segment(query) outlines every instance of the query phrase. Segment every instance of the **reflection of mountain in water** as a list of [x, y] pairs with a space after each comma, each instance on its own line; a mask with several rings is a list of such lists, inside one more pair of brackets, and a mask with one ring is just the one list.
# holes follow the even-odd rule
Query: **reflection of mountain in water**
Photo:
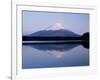
[[48, 55], [49, 54], [57, 58], [61, 58], [64, 57], [65, 52], [63, 51], [57, 51], [53, 50], [55, 51], [48, 51]]
[[36, 49], [44, 51], [47, 51], [48, 54], [54, 56], [56, 58], [62, 58], [64, 56], [65, 52], [66, 51], [70, 50], [80, 45], [78, 44], [41, 44], [43, 45], [39, 44], [35, 44], [31, 45], [28, 45]]
[[79, 45], [80, 44], [41, 44], [43, 45], [39, 44], [33, 44], [35, 45], [30, 45], [30, 46], [39, 50], [43, 50], [54, 51], [52, 50], [61, 51], [66, 51], [70, 50], [75, 47]]

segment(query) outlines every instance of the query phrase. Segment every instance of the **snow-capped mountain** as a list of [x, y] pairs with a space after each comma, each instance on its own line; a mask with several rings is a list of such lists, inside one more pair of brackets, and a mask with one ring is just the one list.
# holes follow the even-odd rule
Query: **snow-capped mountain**
[[63, 24], [61, 23], [56, 23], [54, 24], [49, 27], [47, 27], [49, 28], [45, 30], [41, 30], [33, 33], [29, 36], [38, 36], [47, 37], [45, 36], [50, 37], [60, 37], [58, 36], [63, 37], [74, 37], [81, 36], [69, 30], [67, 30], [65, 29]]

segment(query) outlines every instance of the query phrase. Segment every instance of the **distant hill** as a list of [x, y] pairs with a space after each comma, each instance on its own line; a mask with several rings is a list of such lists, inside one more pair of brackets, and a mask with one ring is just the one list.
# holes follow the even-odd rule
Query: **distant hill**
[[36, 37], [34, 36], [43, 37], [47, 37], [45, 36], [50, 37], [60, 37], [58, 36], [63, 37], [77, 37], [81, 36], [71, 31], [63, 29], [58, 29], [60, 30], [44, 30], [38, 31], [29, 35], [29, 36], [33, 36]]

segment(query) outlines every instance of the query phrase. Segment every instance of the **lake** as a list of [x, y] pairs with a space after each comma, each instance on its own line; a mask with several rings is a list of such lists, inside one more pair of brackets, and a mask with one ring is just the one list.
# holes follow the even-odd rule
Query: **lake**
[[29, 45], [22, 45], [22, 69], [27, 69], [42, 68], [47, 68], [62, 67], [70, 67], [85, 66], [89, 66], [89, 48], [84, 48], [83, 45], [79, 44], [33, 44]]

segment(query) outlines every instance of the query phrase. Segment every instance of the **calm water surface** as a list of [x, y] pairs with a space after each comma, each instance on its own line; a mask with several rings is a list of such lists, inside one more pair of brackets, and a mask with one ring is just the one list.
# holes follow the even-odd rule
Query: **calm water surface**
[[81, 45], [75, 44], [34, 44], [32, 45], [23, 45], [22, 48], [23, 46], [22, 53], [22, 68], [25, 69], [40, 68], [44, 68], [59, 67], [67, 67], [82, 66], [89, 66], [89, 49], [85, 48]]

